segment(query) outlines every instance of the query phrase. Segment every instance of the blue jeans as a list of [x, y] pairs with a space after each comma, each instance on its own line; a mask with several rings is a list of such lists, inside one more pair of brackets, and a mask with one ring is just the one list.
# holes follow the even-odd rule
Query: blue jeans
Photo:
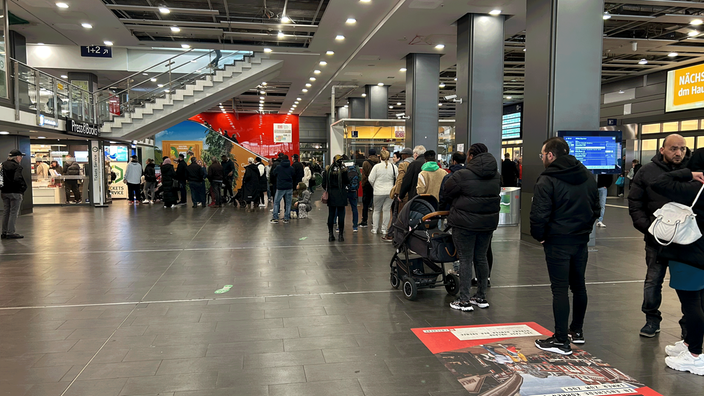
[[605, 207], [607, 196], [607, 188], [605, 187], [599, 187], [598, 190], [599, 201], [601, 209], [600, 216], [598, 220], [599, 222], [603, 222], [603, 219], [605, 211]]
[[348, 191], [347, 194], [347, 198], [351, 207], [353, 218], [353, 229], [357, 229], [358, 227], [358, 222], [359, 218], [358, 213], [358, 193], [355, 189], [355, 191]]
[[281, 190], [277, 189], [276, 194], [274, 199], [273, 216], [273, 220], [278, 220], [279, 215], [280, 211], [280, 204], [282, 197], [285, 201], [285, 209], [284, 220], [287, 221], [290, 219], [290, 214], [292, 202], [292, 189], [285, 190]]

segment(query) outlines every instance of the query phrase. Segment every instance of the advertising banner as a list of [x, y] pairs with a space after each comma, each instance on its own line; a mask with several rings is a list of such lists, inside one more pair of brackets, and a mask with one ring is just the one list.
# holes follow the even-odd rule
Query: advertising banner
[[289, 143], [293, 142], [293, 138], [292, 134], [293, 134], [292, 124], [278, 124], [273, 124], [274, 132], [274, 143]]
[[597, 396], [605, 395], [662, 396], [616, 368], [584, 351], [573, 346], [573, 354], [566, 356], [543, 351], [537, 348], [534, 343], [536, 339], [550, 337], [552, 332], [533, 322], [519, 323], [429, 328], [417, 328], [411, 330], [447, 368], [467, 391], [474, 395], [484, 396]]
[[669, 71], [667, 75], [666, 112], [695, 109], [704, 107], [704, 64]]
[[111, 163], [111, 167], [112, 171], [116, 173], [117, 177], [110, 186], [111, 196], [114, 199], [127, 199], [128, 195], [127, 186], [124, 180], [124, 176], [128, 165], [128, 163], [124, 162], [115, 162]]

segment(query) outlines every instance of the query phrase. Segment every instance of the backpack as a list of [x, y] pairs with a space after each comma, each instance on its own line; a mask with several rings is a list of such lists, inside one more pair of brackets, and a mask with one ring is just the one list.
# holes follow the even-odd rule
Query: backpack
[[73, 162], [67, 169], [66, 174], [69, 175], [80, 175], [80, 166], [77, 162]]
[[348, 170], [348, 176], [349, 180], [348, 191], [357, 191], [359, 187], [360, 181], [360, 174], [359, 169], [353, 162], [349, 162], [345, 164]]

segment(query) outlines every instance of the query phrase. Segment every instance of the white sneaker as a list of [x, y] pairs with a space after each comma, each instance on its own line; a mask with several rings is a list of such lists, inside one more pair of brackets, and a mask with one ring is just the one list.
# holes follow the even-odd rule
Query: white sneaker
[[145, 200], [141, 202], [145, 204], [150, 203], [149, 200]]
[[694, 357], [687, 349], [677, 356], [669, 356], [665, 358], [666, 365], [674, 370], [683, 371], [687, 371], [699, 375], [704, 375], [704, 355], [699, 355], [698, 357]]
[[372, 227], [371, 233], [373, 234], [377, 234], [377, 230], [373, 228]]
[[154, 204], [154, 202], [155, 201], [151, 200], [150, 199], [149, 204]]
[[262, 208], [266, 207], [267, 206], [263, 204], [259, 204], [259, 207]]
[[605, 228], [606, 226], [605, 224], [600, 221], [597, 221], [597, 227]]
[[688, 351], [688, 347], [685, 345], [683, 340], [679, 341], [677, 341], [674, 345], [670, 345], [666, 346], [665, 350], [668, 356], [670, 356], [674, 357], [678, 356], [684, 351]]

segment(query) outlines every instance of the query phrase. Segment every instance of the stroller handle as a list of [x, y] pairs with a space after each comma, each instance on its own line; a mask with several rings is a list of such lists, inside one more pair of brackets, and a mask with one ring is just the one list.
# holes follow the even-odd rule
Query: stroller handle
[[449, 211], [438, 211], [427, 214], [422, 219], [423, 223], [424, 222], [431, 219], [435, 217], [440, 217], [447, 216], [449, 215]]

